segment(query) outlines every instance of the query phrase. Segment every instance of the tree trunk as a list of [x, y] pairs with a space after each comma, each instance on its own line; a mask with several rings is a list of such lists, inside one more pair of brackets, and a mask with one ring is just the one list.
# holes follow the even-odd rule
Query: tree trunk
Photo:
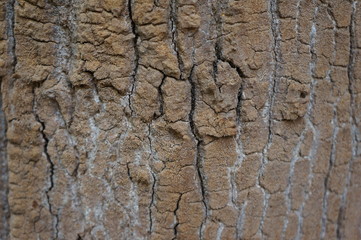
[[214, 0], [210, 1], [150, 0], [2, 0], [0, 12], [0, 74], [1, 78], [0, 147], [0, 239], [300, 239], [361, 239], [361, 3], [357, 0]]

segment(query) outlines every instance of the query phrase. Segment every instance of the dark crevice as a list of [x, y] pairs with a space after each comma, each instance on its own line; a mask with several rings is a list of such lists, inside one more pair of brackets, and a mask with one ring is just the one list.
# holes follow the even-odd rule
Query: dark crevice
[[178, 45], [177, 41], [178, 37], [177, 30], [177, 14], [178, 4], [177, 0], [170, 0], [170, 21], [171, 35], [172, 47], [176, 55], [178, 63], [178, 67], [180, 72], [180, 79], [183, 80], [184, 80], [183, 74], [184, 72], [184, 64], [181, 56], [178, 49]]
[[36, 101], [36, 97], [35, 90], [36, 86], [34, 87], [33, 88], [33, 94], [34, 98], [33, 103], [33, 110], [34, 116], [37, 122], [41, 124], [40, 134], [41, 134], [44, 144], [44, 153], [46, 157], [48, 163], [50, 167], [50, 172], [49, 179], [50, 185], [45, 192], [46, 194], [47, 202], [49, 207], [49, 211], [51, 215], [55, 218], [55, 239], [58, 239], [59, 229], [58, 231], [59, 218], [58, 214], [55, 213], [51, 202], [50, 192], [53, 190], [54, 186], [55, 165], [51, 158], [50, 153], [49, 155], [48, 148], [49, 140], [45, 132], [46, 126], [44, 120], [43, 122], [37, 113], [36, 105], [37, 107]]
[[218, 82], [218, 63], [220, 59], [217, 53], [218, 52], [217, 48], [218, 46], [218, 42], [216, 42], [215, 47], [216, 58], [213, 62], [213, 79], [215, 83], [218, 88], [219, 92], [221, 92], [221, 86]]
[[221, 43], [223, 30], [222, 25], [222, 20], [221, 16], [222, 6], [221, 7], [222, 2], [217, 2], [217, 5], [215, 9], [213, 6], [213, 15], [214, 15], [217, 32], [217, 38], [215, 44], [215, 55], [216, 59], [213, 63], [213, 73], [216, 81], [217, 72], [218, 74], [218, 69], [217, 65], [219, 61], [225, 62], [229, 64], [232, 68], [236, 70], [240, 78], [240, 79], [248, 77], [246, 75], [237, 64], [235, 64], [233, 60], [227, 57], [223, 56], [222, 52], [223, 52]]
[[[328, 2], [326, 10], [328, 15], [329, 15], [330, 19], [333, 23], [336, 23], [337, 22], [333, 11], [332, 10], [331, 4], [329, 3]], [[337, 25], [333, 26], [336, 28], [337, 28]], [[334, 50], [335, 52], [335, 49]]]
[[[241, 210], [239, 204], [237, 204], [237, 197], [235, 193], [237, 190], [236, 174], [236, 170], [234, 170], [232, 174], [231, 180], [232, 200], [233, 205], [236, 206], [239, 212], [239, 218], [241, 219], [237, 224], [236, 237], [237, 239], [241, 239], [243, 229], [242, 222], [244, 221], [242, 216], [244, 215], [244, 209]], [[237, 99], [236, 114], [236, 122], [237, 126], [239, 129], [237, 134], [236, 143], [239, 147], [240, 142], [242, 127], [241, 110], [242, 106], [243, 86], [243, 81], [242, 81], [238, 91]], [[237, 158], [241, 158], [243, 154], [237, 154]], [[237, 166], [235, 163], [234, 167], [241, 167], [241, 163]]]
[[[272, 141], [272, 121], [273, 123], [272, 114], [272, 109], [274, 104], [277, 86], [278, 71], [280, 67], [281, 59], [281, 55], [279, 51], [279, 47], [281, 39], [280, 35], [279, 16], [277, 0], [271, 0], [270, 3], [270, 9], [269, 9], [271, 17], [271, 31], [273, 38], [273, 48], [274, 66], [273, 73], [271, 77], [271, 81], [267, 114], [268, 114], [268, 127], [267, 142], [265, 146], [263, 151], [261, 171], [260, 173], [263, 174], [262, 170], [265, 166], [267, 162], [268, 154], [268, 148]], [[261, 219], [261, 223], [259, 227], [260, 232], [263, 239], [265, 234], [263, 230], [263, 225], [268, 206], [265, 204]], [[262, 188], [266, 194], [267, 190], [260, 184], [261, 188]], [[265, 197], [265, 201], [267, 204], [267, 194]], [[262, 177], [259, 174], [258, 178]]]
[[[235, 111], [236, 111], [236, 124], [238, 128], [240, 128], [241, 122], [241, 112], [243, 89], [243, 79], [247, 77], [244, 73], [239, 66], [236, 65], [232, 59], [226, 56], [223, 56], [222, 37], [226, 35], [223, 34], [222, 16], [222, 12], [224, 8], [223, 1], [216, 1], [216, 5], [212, 7], [212, 11], [214, 16], [215, 25], [216, 25], [217, 36], [214, 47], [215, 60], [213, 62], [213, 78], [216, 85], [221, 94], [222, 86], [218, 81], [218, 66], [219, 62], [228, 63], [231, 68], [236, 70], [239, 78], [240, 83], [239, 88], [237, 94], [237, 103]], [[236, 202], [234, 195], [234, 189], [236, 188], [236, 184], [234, 179], [235, 177], [235, 173], [231, 173], [231, 179], [230, 179], [232, 195], [231, 200], [234, 206], [239, 210], [239, 206]], [[238, 228], [236, 232], [237, 240], [239, 237], [239, 233]], [[238, 142], [238, 138], [236, 141]]]
[[249, 77], [243, 72], [239, 66], [237, 66], [232, 59], [229, 59], [223, 56], [222, 51], [222, 47], [219, 41], [217, 41], [215, 45], [215, 52], [217, 60], [216, 60], [217, 62], [220, 61], [228, 63], [231, 67], [231, 68], [235, 69], [237, 73], [241, 80], [242, 79]]
[[203, 167], [202, 158], [203, 160], [202, 151], [203, 141], [198, 135], [194, 119], [197, 98], [196, 100], [196, 84], [193, 79], [192, 76], [193, 78], [194, 64], [193, 66], [188, 79], [191, 86], [191, 109], [189, 115], [189, 121], [193, 137], [196, 142], [196, 167], [200, 185], [202, 197], [202, 201], [205, 209], [205, 218], [201, 225], [199, 235], [201, 239], [203, 239], [203, 235], [202, 230], [206, 220], [207, 220], [209, 208], [206, 200], [206, 196], [205, 177], [203, 171]]
[[156, 178], [155, 174], [152, 171], [151, 175], [152, 173], [153, 181], [152, 188], [151, 201], [148, 208], [149, 208], [149, 222], [150, 220], [149, 227], [149, 234], [151, 234], [153, 229], [153, 225], [152, 208], [153, 204], [154, 206], [155, 194]]
[[219, 61], [225, 62], [229, 64], [231, 68], [235, 69], [241, 81], [241, 82], [237, 96], [237, 101], [236, 112], [237, 120], [236, 118], [237, 124], [238, 125], [239, 125], [241, 120], [240, 116], [241, 112], [241, 108], [242, 102], [241, 104], [243, 92], [243, 82], [242, 80], [247, 77], [245, 73], [241, 70], [241, 68], [234, 63], [233, 60], [227, 58], [223, 56], [221, 42], [219, 38], [217, 38], [217, 40], [215, 44], [215, 53], [216, 59], [213, 63], [213, 75], [215, 82], [218, 87], [220, 92], [221, 92], [221, 86], [218, 86], [217, 82], [218, 66], [217, 66]]
[[127, 172], [128, 178], [129, 178], [131, 182], [133, 182], [133, 178], [132, 178], [129, 165], [130, 165], [129, 161], [127, 164], [126, 162]]
[[242, 103], [243, 97], [242, 99], [243, 93], [243, 83], [241, 83], [238, 93], [237, 98], [236, 115], [236, 119], [237, 125], [238, 127], [241, 123], [241, 113]]
[[165, 80], [167, 76], [165, 75], [164, 74], [161, 82], [162, 83], [158, 86], [157, 91], [158, 89], [158, 99], [160, 104], [159, 105], [159, 111], [156, 115], [155, 117], [154, 115], [154, 119], [158, 119], [160, 117], [164, 115], [164, 98], [162, 88], [164, 84]]
[[181, 199], [183, 195], [184, 194], [180, 194], [178, 199], [177, 201], [176, 208], [173, 213], [174, 213], [174, 215], [176, 219], [176, 223], [175, 223], [173, 228], [174, 232], [174, 236], [172, 240], [176, 240], [178, 235], [178, 231], [177, 227], [179, 226], [179, 222], [177, 214], [178, 209], [179, 211], [179, 206]]
[[129, 107], [131, 112], [131, 116], [132, 116], [134, 111], [132, 107], [131, 98], [133, 94], [135, 89], [136, 79], [138, 71], [139, 63], [140, 56], [138, 46], [138, 41], [139, 37], [137, 27], [135, 22], [133, 18], [133, 11], [132, 0], [128, 0], [128, 7], [129, 17], [131, 25], [131, 30], [134, 36], [133, 41], [134, 55], [135, 53], [134, 66], [135, 64], [132, 75], [133, 81], [130, 91], [130, 93], [128, 95]]
[[[217, 65], [219, 61], [225, 62], [229, 64], [231, 68], [235, 69], [239, 77], [240, 81], [240, 85], [238, 91], [237, 96], [236, 115], [236, 124], [240, 129], [241, 121], [241, 113], [243, 90], [243, 79], [247, 78], [247, 77], [244, 73], [231, 59], [227, 59], [223, 56], [222, 52], [222, 48], [219, 37], [217, 40], [215, 46], [215, 51], [216, 59], [213, 64], [213, 69], [215, 82], [217, 85], [217, 79], [218, 69]], [[236, 185], [234, 181], [234, 173], [232, 177], [231, 183], [232, 195], [234, 191], [236, 187]], [[234, 205], [238, 207], [235, 200], [233, 196], [232, 197], [232, 201]], [[221, 91], [221, 86], [218, 86], [220, 93]], [[237, 233], [238, 235], [238, 230]]]
[[[215, 59], [213, 62], [213, 78], [215, 83], [218, 88], [221, 94], [222, 85], [218, 81], [218, 66], [219, 62], [223, 62], [228, 63], [231, 68], [236, 70], [239, 78], [240, 83], [239, 88], [237, 94], [237, 103], [235, 111], [236, 111], [236, 125], [240, 130], [241, 122], [241, 112], [243, 89], [243, 79], [247, 77], [244, 73], [239, 66], [237, 66], [231, 58], [223, 56], [222, 37], [224, 36], [223, 32], [222, 19], [222, 12], [224, 8], [222, 5], [223, 1], [217, 1], [215, 6], [213, 6], [212, 10], [214, 17], [217, 32], [217, 36], [214, 47]], [[235, 173], [233, 172], [230, 179], [232, 195], [231, 200], [234, 206], [239, 210], [239, 206], [236, 202], [234, 194], [236, 186], [235, 179]], [[239, 232], [237, 228], [236, 235], [238, 239], [239, 236]], [[239, 134], [237, 134], [237, 145], [239, 138]]]
[[223, 30], [222, 23], [222, 19], [220, 15], [221, 9], [221, 2], [223, 1], [216, 1], [215, 4], [212, 4], [212, 12], [215, 24], [216, 32], [217, 36], [214, 47], [215, 60], [213, 62], [213, 78], [215, 83], [219, 90], [220, 93], [221, 91], [221, 87], [219, 83], [218, 82], [218, 64], [220, 60], [221, 62], [222, 56], [221, 43], [220, 43]]
[[[152, 207], [154, 206], [155, 196], [155, 189], [157, 181], [156, 176], [151, 166], [150, 165], [151, 170], [151, 174], [153, 179], [152, 190], [151, 196], [151, 200], [148, 207], [149, 211], [149, 234], [151, 234], [153, 230], [153, 216]], [[151, 151], [152, 161], [155, 156], [155, 154], [153, 150], [151, 135], [151, 124], [149, 124], [148, 129], [148, 138], [150, 150]]]
[[[156, 175], [154, 172], [154, 170], [151, 165], [150, 167], [151, 173], [153, 180], [151, 196], [151, 200], [148, 207], [149, 211], [149, 233], [150, 235], [153, 231], [153, 216], [152, 207], [154, 206], [156, 189], [157, 180]], [[153, 147], [151, 135], [151, 122], [148, 126], [148, 137], [149, 145], [151, 153], [152, 161], [156, 156]]]
[[274, 64], [275, 64], [272, 77], [271, 87], [270, 100], [268, 112], [268, 127], [267, 146], [268, 148], [268, 146], [272, 140], [272, 106], [273, 108], [276, 92], [276, 87], [278, 75], [278, 70], [280, 66], [280, 55], [279, 51], [280, 37], [280, 33], [278, 19], [278, 11], [277, 0], [272, 0], [270, 3], [271, 16], [272, 18], [271, 29], [273, 37], [274, 43], [273, 51], [274, 57]]

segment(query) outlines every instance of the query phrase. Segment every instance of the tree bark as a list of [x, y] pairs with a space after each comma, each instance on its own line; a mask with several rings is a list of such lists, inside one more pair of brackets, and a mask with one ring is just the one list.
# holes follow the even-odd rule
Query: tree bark
[[0, 4], [0, 74], [1, 78], [0, 147], [0, 239], [361, 239], [361, 3], [357, 0], [214, 0], [210, 1], [146, 0], [3, 0]]

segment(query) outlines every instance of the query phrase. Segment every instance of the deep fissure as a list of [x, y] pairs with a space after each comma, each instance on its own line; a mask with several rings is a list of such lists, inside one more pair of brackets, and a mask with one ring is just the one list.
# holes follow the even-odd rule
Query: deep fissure
[[174, 230], [174, 236], [173, 240], [176, 240], [178, 235], [178, 231], [177, 227], [179, 226], [179, 222], [177, 214], [177, 212], [179, 209], [179, 205], [182, 198], [183, 194], [180, 194], [176, 204], [176, 207], [173, 213], [174, 213], [175, 219], [176, 219], [176, 223], [175, 223], [173, 228]]
[[177, 40], [178, 40], [177, 20], [178, 2], [177, 0], [170, 0], [170, 21], [171, 39], [173, 51], [175, 52], [177, 58], [179, 71], [180, 71], [180, 79], [182, 80], [184, 79], [183, 75], [184, 69], [184, 64], [181, 56], [179, 52]]
[[133, 37], [133, 45], [135, 58], [134, 61], [134, 66], [132, 76], [133, 80], [132, 85], [130, 91], [128, 95], [128, 102], [131, 113], [131, 116], [133, 116], [134, 109], [133, 111], [131, 99], [135, 89], [136, 80], [138, 71], [140, 56], [139, 50], [138, 47], [138, 40], [139, 36], [137, 30], [137, 26], [133, 18], [133, 11], [132, 0], [128, 0], [128, 10], [131, 27], [131, 30], [134, 36]]
[[[200, 185], [202, 197], [202, 201], [205, 209], [205, 218], [204, 220], [206, 221], [208, 217], [208, 205], [206, 199], [206, 195], [205, 178], [202, 171], [203, 171], [202, 160], [201, 149], [203, 142], [198, 136], [197, 133], [196, 126], [194, 121], [194, 117], [196, 106], [196, 84], [193, 79], [192, 77], [195, 66], [196, 65], [193, 65], [188, 79], [191, 86], [191, 109], [189, 115], [189, 121], [194, 140], [196, 141], [196, 167]], [[199, 235], [202, 240], [203, 237], [203, 233], [202, 233], [204, 221], [203, 220], [200, 229]]]
[[268, 111], [268, 131], [267, 142], [263, 150], [262, 155], [262, 162], [259, 175], [258, 176], [258, 181], [259, 185], [262, 189], [264, 194], [264, 202], [263, 211], [260, 224], [258, 229], [262, 236], [264, 236], [263, 227], [268, 207], [269, 194], [265, 188], [260, 183], [260, 178], [264, 171], [264, 169], [268, 161], [268, 150], [272, 141], [272, 109], [274, 104], [276, 92], [276, 88], [278, 75], [278, 70], [280, 62], [279, 46], [280, 34], [279, 24], [278, 19], [279, 15], [278, 10], [277, 0], [271, 0], [269, 5], [269, 9], [271, 20], [271, 31], [273, 38], [273, 44], [272, 48], [274, 59], [274, 63], [273, 61], [274, 67], [273, 72], [271, 78], [270, 77], [271, 82], [269, 90], [270, 92], [267, 113]]
[[[37, 113], [36, 108], [36, 100], [34, 95], [34, 116], [37, 122], [41, 124], [40, 134], [41, 134], [44, 144], [44, 153], [46, 157], [46, 159], [50, 167], [49, 172], [50, 170], [49, 179], [50, 185], [45, 192], [46, 194], [47, 201], [51, 215], [55, 217], [55, 239], [59, 238], [58, 237], [59, 231], [58, 227], [59, 221], [59, 216], [54, 211], [53, 206], [51, 202], [51, 198], [50, 193], [53, 190], [54, 186], [55, 165], [52, 160], [48, 151], [49, 138], [46, 135], [45, 131], [46, 125], [45, 127], [45, 122], [42, 121]], [[35, 88], [33, 89], [34, 93], [35, 93]]]

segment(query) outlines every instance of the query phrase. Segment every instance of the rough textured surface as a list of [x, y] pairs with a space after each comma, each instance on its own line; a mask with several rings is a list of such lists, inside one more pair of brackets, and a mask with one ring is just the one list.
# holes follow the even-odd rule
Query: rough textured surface
[[0, 239], [20, 239], [298, 239], [361, 239], [361, 3], [357, 0], [199, 0], [2, 0], [0, 4], [0, 74], [1, 78], [0, 147]]

